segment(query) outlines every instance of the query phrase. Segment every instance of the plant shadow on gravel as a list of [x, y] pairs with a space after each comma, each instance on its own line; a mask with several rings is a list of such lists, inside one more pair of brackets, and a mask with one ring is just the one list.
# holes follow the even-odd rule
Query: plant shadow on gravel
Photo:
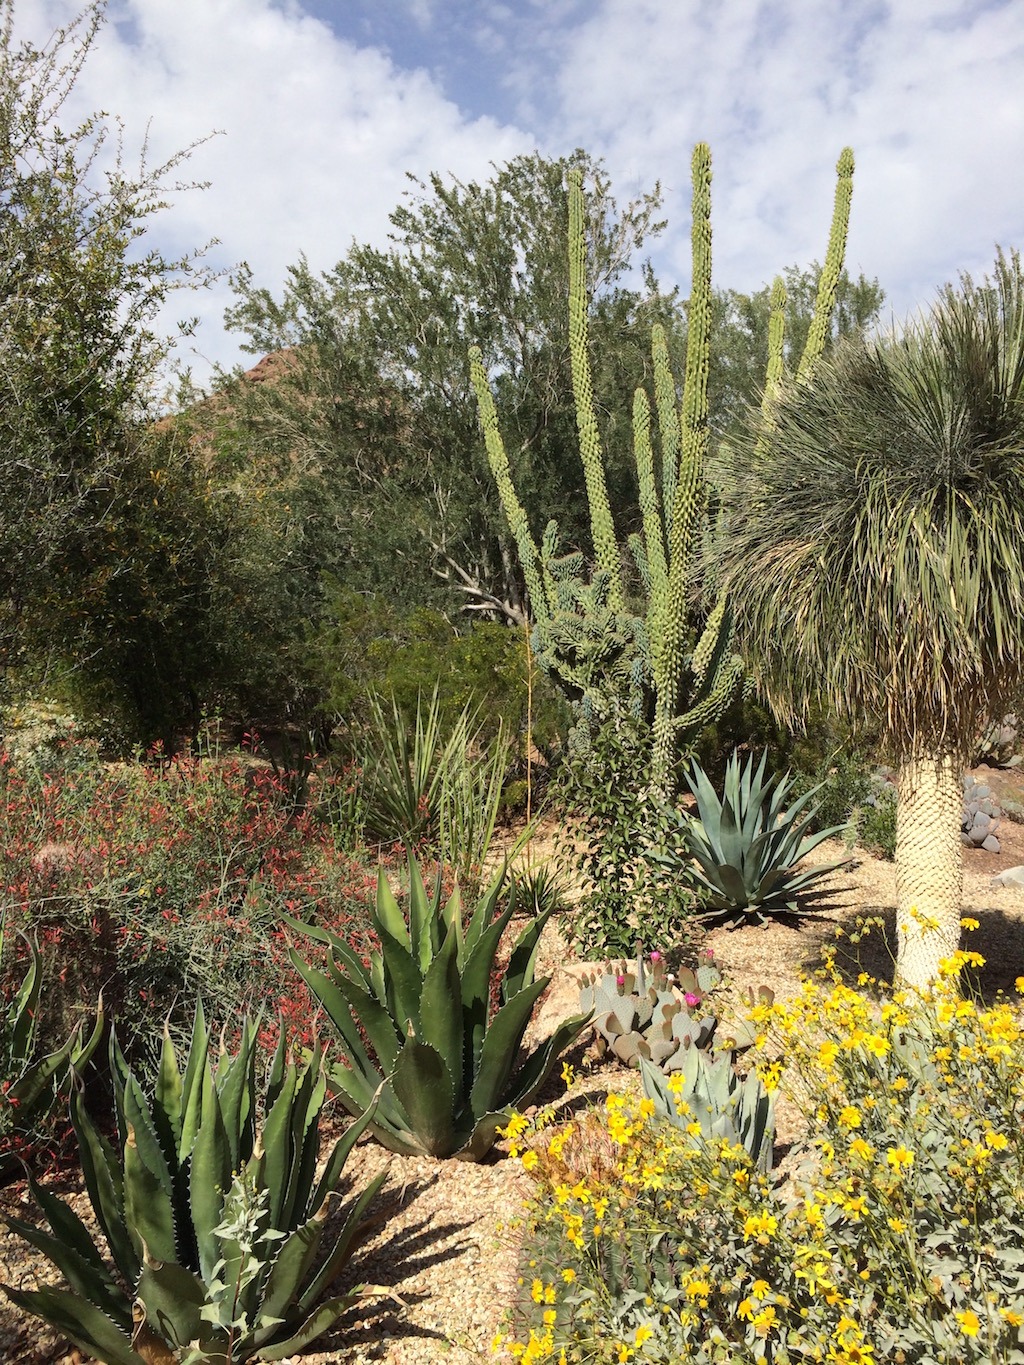
[[[835, 968], [844, 984], [862, 989], [873, 985], [885, 990], [892, 981], [897, 949], [896, 910], [893, 906], [864, 905], [856, 919], [842, 922], [843, 934], [825, 940], [834, 954]], [[970, 992], [990, 1006], [998, 995], [1013, 995], [1016, 980], [1024, 974], [1024, 939], [1021, 934], [1021, 920], [998, 908], [966, 909], [963, 917], [979, 927], [963, 930], [962, 949], [980, 954], [986, 964], [970, 974]], [[799, 972], [809, 976], [822, 968], [822, 954], [817, 951], [800, 961]]]

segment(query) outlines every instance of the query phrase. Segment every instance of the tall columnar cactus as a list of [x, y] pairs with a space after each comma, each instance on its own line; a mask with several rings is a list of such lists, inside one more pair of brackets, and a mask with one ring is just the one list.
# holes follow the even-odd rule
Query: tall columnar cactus
[[[590, 511], [594, 564], [591, 574], [580, 551], [561, 552], [556, 521], [550, 522], [538, 547], [514, 485], [480, 351], [472, 347], [470, 365], [488, 457], [523, 568], [534, 621], [536, 657], [564, 689], [577, 709], [576, 740], [586, 742], [590, 723], [628, 713], [654, 721], [650, 777], [653, 790], [672, 795], [676, 759], [698, 732], [726, 709], [742, 673], [742, 661], [731, 652], [731, 608], [723, 598], [715, 602], [695, 643], [690, 615], [693, 553], [707, 532], [706, 466], [711, 315], [711, 164], [708, 146], [699, 143], [693, 152], [692, 285], [689, 303], [686, 372], [680, 398], [671, 372], [664, 329], [656, 324], [651, 340], [657, 441], [653, 440], [651, 401], [643, 390], [636, 391], [632, 428], [643, 529], [619, 545], [607, 494], [588, 347], [585, 210], [581, 178], [573, 173], [569, 182], [570, 353], [581, 452]], [[839, 180], [828, 253], [821, 277], [815, 315], [798, 373], [805, 374], [824, 347], [843, 263], [853, 170], [852, 152], [845, 150], [838, 164]], [[773, 291], [765, 406], [782, 376], [785, 291], [780, 280]], [[627, 602], [622, 570], [631, 559], [640, 588]]]

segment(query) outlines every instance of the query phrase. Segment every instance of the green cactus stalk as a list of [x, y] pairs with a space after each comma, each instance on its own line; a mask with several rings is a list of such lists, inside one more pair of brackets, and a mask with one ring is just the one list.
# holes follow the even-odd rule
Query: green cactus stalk
[[527, 514], [516, 492], [507, 455], [501, 435], [496, 411], [480, 348], [473, 345], [469, 350], [470, 376], [479, 408], [479, 418], [489, 463], [496, 483], [504, 512], [518, 552], [531, 608], [535, 615], [545, 612], [546, 600], [539, 569], [540, 555], [529, 528]]
[[767, 419], [771, 401], [783, 379], [785, 370], [784, 348], [785, 326], [785, 310], [787, 295], [783, 278], [779, 276], [774, 280], [770, 296], [770, 308], [768, 342], [768, 353], [765, 383], [762, 404], [762, 415]]
[[659, 322], [652, 328], [652, 356], [655, 399], [661, 442], [663, 497], [662, 507], [669, 523], [665, 528], [666, 534], [670, 527], [679, 467], [681, 436], [674, 378], [672, 374], [665, 330]]
[[[708, 386], [712, 302], [711, 271], [711, 157], [703, 142], [693, 152], [692, 285], [688, 311], [687, 356], [680, 415], [664, 329], [656, 324], [652, 337], [652, 360], [661, 467], [656, 466], [649, 397], [640, 390], [634, 401], [633, 432], [643, 531], [625, 541], [646, 599], [636, 611], [625, 607], [622, 570], [624, 556], [615, 535], [603, 466], [588, 347], [585, 208], [580, 173], [569, 175], [570, 352], [581, 456], [585, 474], [595, 562], [589, 576], [582, 553], [560, 551], [556, 523], [550, 523], [539, 551], [514, 487], [480, 353], [471, 351], [471, 370], [488, 457], [523, 566], [536, 628], [534, 639], [538, 662], [557, 680], [574, 705], [578, 721], [570, 740], [574, 748], [587, 748], [592, 723], [626, 716], [654, 721], [649, 773], [651, 791], [667, 799], [673, 795], [677, 759], [703, 726], [723, 714], [742, 675], [742, 661], [730, 651], [732, 614], [728, 602], [717, 600], [696, 642], [692, 641], [690, 613], [692, 558], [707, 529], [705, 468], [709, 436]], [[842, 268], [852, 186], [853, 158], [848, 148], [841, 155], [830, 241], [801, 372], [806, 373], [825, 345]], [[784, 285], [778, 280], [773, 288], [765, 403], [784, 373]]]
[[797, 382], [805, 380], [823, 352], [830, 328], [838, 285], [843, 270], [852, 196], [852, 180], [854, 169], [854, 157], [852, 149], [848, 147], [843, 149], [836, 166], [837, 178], [832, 221], [826, 259], [820, 276], [815, 309], [804, 350], [797, 372]]
[[569, 220], [569, 335], [571, 368], [581, 455], [586, 480], [594, 554], [597, 567], [608, 575], [608, 603], [612, 610], [621, 610], [624, 600], [622, 587], [620, 555], [607, 493], [601, 444], [593, 398], [593, 386], [588, 349], [588, 295], [586, 275], [586, 220], [581, 171], [574, 169], [568, 176]]

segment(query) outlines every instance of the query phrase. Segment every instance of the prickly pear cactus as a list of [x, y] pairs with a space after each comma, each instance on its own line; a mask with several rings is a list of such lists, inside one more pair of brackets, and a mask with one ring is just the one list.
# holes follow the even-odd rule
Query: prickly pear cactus
[[710, 962], [693, 971], [685, 969], [676, 981], [666, 972], [662, 956], [654, 952], [646, 962], [641, 954], [633, 965], [620, 962], [582, 976], [579, 1012], [592, 1011], [599, 1056], [610, 1053], [626, 1065], [636, 1067], [642, 1057], [670, 1073], [682, 1065], [681, 1054], [688, 1048], [704, 1049], [710, 1046], [719, 1024], [715, 1016], [694, 1014], [705, 996], [718, 985], [722, 977]]

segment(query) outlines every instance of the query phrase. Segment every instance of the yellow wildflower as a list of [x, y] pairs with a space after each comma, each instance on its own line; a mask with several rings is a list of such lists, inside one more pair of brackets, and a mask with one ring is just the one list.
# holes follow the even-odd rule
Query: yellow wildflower
[[973, 1310], [969, 1309], [954, 1313], [954, 1317], [958, 1324], [962, 1333], [968, 1337], [973, 1338], [978, 1335], [980, 1328], [980, 1321], [977, 1315]]

